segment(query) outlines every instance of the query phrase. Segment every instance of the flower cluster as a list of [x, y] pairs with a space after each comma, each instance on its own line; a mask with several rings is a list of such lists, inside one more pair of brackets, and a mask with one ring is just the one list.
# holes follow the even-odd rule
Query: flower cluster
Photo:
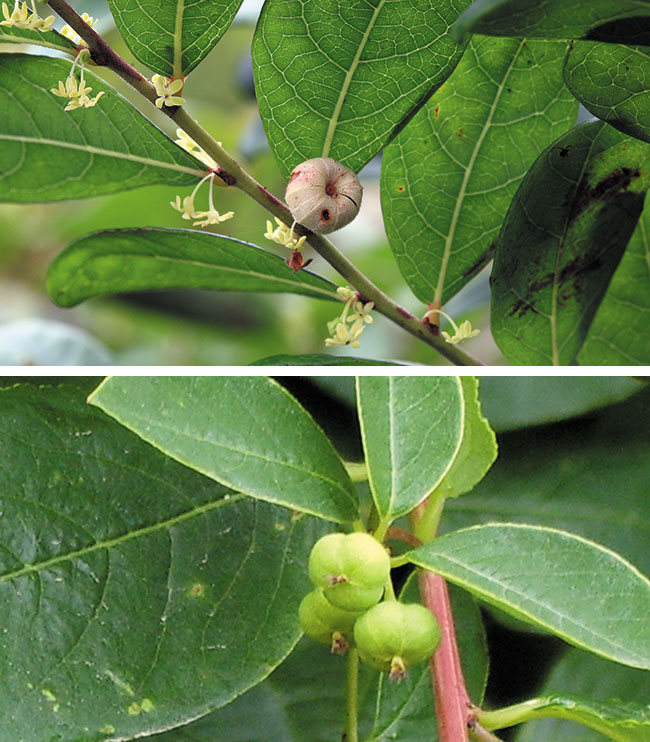
[[158, 74], [154, 74], [151, 79], [154, 86], [159, 97], [155, 100], [155, 104], [160, 110], [164, 105], [169, 106], [175, 106], [184, 105], [186, 100], [176, 94], [182, 91], [184, 84], [184, 78], [171, 79]]
[[40, 18], [32, 1], [32, 5], [31, 10], [28, 6], [27, 2], [19, 2], [19, 0], [15, 0], [13, 11], [10, 13], [7, 3], [2, 2], [2, 13], [5, 19], [0, 22], [0, 25], [17, 28], [23, 30], [37, 31], [46, 32], [52, 30], [51, 26], [54, 20], [54, 16], [49, 16], [45, 19]]
[[306, 239], [305, 235], [300, 238], [295, 230], [295, 220], [290, 228], [279, 219], [275, 217], [277, 226], [274, 230], [272, 222], [267, 220], [266, 224], [267, 230], [263, 237], [294, 251], [300, 251]]
[[423, 316], [426, 321], [430, 315], [436, 313], [441, 315], [449, 321], [454, 331], [453, 337], [447, 331], [441, 331], [441, 335], [449, 344], [456, 344], [462, 341], [476, 336], [480, 333], [480, 329], [472, 329], [471, 324], [467, 319], [458, 326], [448, 314], [440, 309], [431, 309]]
[[[104, 94], [104, 90], [100, 92], [92, 98], [88, 95], [93, 89], [85, 84], [84, 75], [84, 63], [89, 57], [89, 53], [87, 49], [82, 49], [77, 55], [71, 68], [71, 70], [65, 82], [58, 80], [58, 87], [50, 90], [56, 96], [70, 99], [63, 111], [68, 111], [80, 108], [87, 108], [95, 106], [100, 97]], [[78, 81], [74, 73], [78, 63], [80, 67], [80, 78]]]
[[[202, 227], [223, 222], [233, 217], [235, 212], [230, 211], [222, 215], [215, 209], [213, 201], [213, 190], [214, 182], [217, 175], [212, 171], [203, 177], [194, 189], [190, 196], [185, 197], [181, 202], [181, 197], [177, 195], [175, 201], [169, 203], [173, 208], [182, 214], [183, 219], [198, 219], [192, 225]], [[209, 206], [208, 211], [196, 211], [194, 201], [197, 192], [201, 186], [205, 181], [209, 181]]]
[[[60, 33], [74, 43], [78, 47], [87, 47], [87, 43], [81, 39], [81, 37], [67, 24], [61, 29]], [[85, 23], [91, 27], [93, 27], [97, 24], [98, 20], [91, 17], [88, 13], [84, 12], [81, 16]]]
[[373, 318], [370, 313], [374, 307], [374, 302], [362, 303], [358, 293], [347, 287], [340, 287], [336, 291], [345, 303], [344, 308], [340, 316], [328, 323], [328, 330], [331, 336], [324, 341], [327, 346], [350, 346], [356, 348], [360, 347], [359, 339], [366, 325], [373, 322]]

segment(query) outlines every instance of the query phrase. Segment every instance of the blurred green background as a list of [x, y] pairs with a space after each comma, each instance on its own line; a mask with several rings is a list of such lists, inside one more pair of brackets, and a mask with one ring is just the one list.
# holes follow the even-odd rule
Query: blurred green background
[[[68, 243], [89, 232], [111, 228], [156, 226], [187, 227], [168, 202], [190, 193], [159, 185], [110, 196], [70, 202], [33, 205], [0, 204], [0, 291], [5, 299], [0, 306], [0, 365], [244, 365], [275, 354], [325, 353], [326, 323], [337, 315], [337, 306], [299, 296], [226, 293], [194, 290], [152, 292], [92, 300], [72, 309], [59, 309], [48, 298], [44, 284], [49, 263]], [[262, 0], [245, 0], [238, 18], [217, 47], [189, 77], [184, 92], [188, 109], [263, 185], [282, 198], [285, 186], [266, 144], [253, 91], [250, 43]], [[365, 199], [358, 219], [331, 238], [382, 290], [419, 317], [427, 309], [415, 299], [401, 277], [384, 236], [379, 199], [379, 158], [361, 172]], [[364, 333], [361, 349], [338, 348], [331, 352], [349, 356], [427, 364], [447, 363], [432, 350], [380, 317]], [[485, 271], [445, 307], [457, 322], [468, 319], [483, 332], [462, 345], [468, 352], [493, 365], [504, 362], [489, 333], [489, 282]], [[221, 212], [234, 210], [235, 218], [221, 225], [221, 232], [287, 256], [290, 252], [263, 239], [267, 212], [236, 190], [217, 189], [216, 206]], [[145, 74], [151, 73], [136, 62], [116, 31], [104, 0], [75, 0], [72, 7], [100, 19], [96, 28], [120, 54]], [[168, 119], [145, 102], [143, 110], [167, 133], [175, 135]], [[343, 285], [343, 281], [317, 255], [310, 269]], [[137, 96], [114, 75], [98, 73], [139, 107]], [[207, 192], [199, 192], [198, 205], [207, 200]]]

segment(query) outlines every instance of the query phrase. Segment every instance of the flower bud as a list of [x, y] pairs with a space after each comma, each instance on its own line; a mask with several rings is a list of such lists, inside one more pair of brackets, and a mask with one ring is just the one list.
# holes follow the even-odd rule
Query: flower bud
[[428, 609], [419, 604], [403, 604], [396, 601], [386, 601], [371, 608], [359, 618], [354, 627], [354, 639], [362, 661], [380, 670], [389, 671], [392, 680], [400, 680], [404, 678], [409, 667], [432, 656], [440, 641], [440, 629], [436, 619]]
[[344, 610], [353, 611], [362, 611], [377, 603], [381, 598], [390, 573], [390, 559], [384, 547], [370, 535], [363, 533], [353, 533], [349, 534], [335, 533], [323, 537], [313, 547], [309, 561], [309, 573], [314, 584], [323, 589], [324, 596], [334, 605]]
[[296, 222], [316, 233], [329, 233], [346, 225], [356, 217], [360, 207], [362, 195], [362, 188], [355, 172], [330, 157], [320, 157], [306, 161], [294, 168], [288, 183], [285, 196], [287, 203]]

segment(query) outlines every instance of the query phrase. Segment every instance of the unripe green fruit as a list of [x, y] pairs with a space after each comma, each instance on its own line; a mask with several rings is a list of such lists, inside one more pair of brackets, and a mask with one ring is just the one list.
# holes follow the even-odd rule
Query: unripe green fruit
[[309, 574], [315, 585], [323, 589], [325, 597], [334, 605], [347, 611], [362, 611], [377, 603], [381, 598], [390, 573], [390, 559], [384, 547], [370, 535], [362, 533], [341, 534], [335, 533], [323, 537], [313, 547], [309, 560]]
[[384, 671], [390, 671], [391, 679], [400, 680], [405, 676], [407, 668], [431, 656], [440, 642], [440, 630], [436, 619], [428, 609], [418, 604], [404, 604], [394, 601], [386, 601], [375, 606], [369, 610], [356, 622], [354, 630], [354, 639], [358, 649], [360, 658], [367, 664]]
[[306, 635], [317, 641], [331, 646], [332, 652], [342, 654], [352, 642], [354, 624], [360, 614], [342, 610], [332, 605], [324, 596], [321, 590], [316, 589], [305, 596], [300, 604], [298, 614], [301, 627]]

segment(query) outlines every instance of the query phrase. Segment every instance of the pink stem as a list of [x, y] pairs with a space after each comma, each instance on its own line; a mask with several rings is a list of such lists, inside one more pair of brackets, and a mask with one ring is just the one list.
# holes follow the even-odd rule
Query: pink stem
[[438, 728], [438, 742], [468, 742], [468, 723], [471, 719], [471, 703], [466, 689], [461, 666], [446, 580], [438, 575], [422, 570], [419, 575], [420, 592], [423, 602], [437, 618], [441, 629], [441, 644], [430, 661], [431, 673], [435, 691], [435, 705]]

